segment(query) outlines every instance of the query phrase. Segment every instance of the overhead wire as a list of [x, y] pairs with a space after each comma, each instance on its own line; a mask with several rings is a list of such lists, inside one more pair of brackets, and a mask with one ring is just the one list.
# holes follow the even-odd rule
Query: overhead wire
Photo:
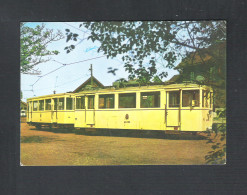
[[72, 25], [65, 22], [62, 22], [65, 24], [71, 27], [80, 31], [81, 31], [86, 34], [91, 34], [84, 31], [83, 30], [76, 27]]
[[[59, 67], [41, 76], [39, 76], [39, 78], [31, 85], [29, 85], [33, 88], [30, 90], [29, 91], [33, 92], [33, 95], [36, 96], [34, 92], [34, 85], [42, 78], [62, 68], [63, 67], [68, 66], [66, 65], [71, 65], [79, 63], [88, 61], [100, 58], [105, 57], [105, 55], [102, 55], [102, 56], [91, 58], [75, 62], [71, 63], [66, 63], [68, 64], [60, 62], [56, 60], [53, 60], [53, 61], [58, 63], [63, 65]], [[79, 80], [78, 78], [77, 80]], [[73, 82], [72, 80], [71, 82]], [[26, 89], [25, 91], [27, 91]]]
[[71, 63], [66, 64], [64, 63], [58, 62], [60, 61], [52, 60], [60, 64], [61, 64], [63, 65], [59, 67], [41, 76], [39, 76], [39, 78], [30, 86], [33, 86], [42, 78], [60, 69], [63, 67], [67, 66], [68, 65], [72, 65], [74, 64], [88, 61], [100, 58], [105, 57], [105, 55], [97, 57], [94, 58], [91, 58], [84, 60]]

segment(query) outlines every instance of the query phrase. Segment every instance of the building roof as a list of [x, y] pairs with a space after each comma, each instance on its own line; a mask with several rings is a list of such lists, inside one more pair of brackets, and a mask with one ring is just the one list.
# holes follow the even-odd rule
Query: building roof
[[220, 43], [218, 43], [211, 46], [210, 47], [201, 49], [200, 52], [196, 51], [197, 52], [192, 52], [186, 57], [182, 60], [182, 62], [177, 65], [174, 69], [176, 70], [186, 68], [189, 66], [194, 66], [203, 65], [203, 61], [205, 62], [209, 62], [213, 60], [214, 60], [215, 56], [218, 58], [225, 58], [226, 43], [224, 42]]
[[27, 106], [27, 103], [22, 101], [21, 99], [21, 104], [25, 104], [23, 105]]
[[[88, 79], [73, 91], [73, 93], [78, 93], [76, 92], [82, 91], [80, 90], [86, 87], [86, 86], [91, 84], [91, 76], [89, 79]], [[93, 81], [97, 86], [98, 87], [102, 87], [103, 89], [104, 85], [93, 76], [92, 77], [93, 77]]]
[[181, 77], [181, 75], [174, 75], [174, 76], [164, 83], [175, 83], [179, 82], [179, 81]]

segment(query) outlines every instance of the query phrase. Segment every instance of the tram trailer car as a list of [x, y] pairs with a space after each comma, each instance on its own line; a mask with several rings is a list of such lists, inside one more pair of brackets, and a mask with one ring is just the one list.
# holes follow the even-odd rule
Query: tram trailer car
[[[28, 111], [28, 120], [29, 124], [33, 124], [39, 127], [44, 123], [51, 125], [64, 125], [68, 124], [72, 125], [76, 128], [120, 129], [151, 130], [160, 130], [172, 132], [179, 131], [195, 132], [208, 130], [212, 128], [213, 116], [212, 112], [213, 108], [213, 92], [211, 88], [207, 86], [203, 86], [195, 84], [173, 84], [169, 85], [156, 85], [150, 86], [128, 87], [116, 89], [114, 87], [95, 90], [81, 91], [83, 92], [72, 94], [65, 94], [45, 96], [28, 99], [28, 105], [32, 106]], [[39, 111], [40, 103], [46, 99], [51, 99], [51, 107], [45, 120], [40, 116], [47, 111], [45, 105], [44, 110]], [[56, 109], [53, 99], [64, 98], [63, 110]], [[71, 98], [72, 106], [71, 110], [67, 110], [67, 98]], [[57, 115], [61, 116], [54, 120], [54, 112], [65, 114]], [[35, 111], [33, 111], [35, 101], [36, 107]], [[30, 111], [32, 114], [30, 119]], [[40, 115], [36, 114], [35, 112], [39, 113]]]
[[27, 115], [27, 122], [29, 125], [33, 125], [37, 128], [39, 129], [43, 126], [48, 126], [51, 128], [56, 126], [67, 127], [74, 127], [74, 97], [73, 93], [63, 93], [61, 94], [56, 94], [31, 98], [27, 99], [28, 104]]

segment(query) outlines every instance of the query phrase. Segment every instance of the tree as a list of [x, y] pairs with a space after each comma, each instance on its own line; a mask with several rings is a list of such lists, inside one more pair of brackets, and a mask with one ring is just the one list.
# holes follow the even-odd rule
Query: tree
[[57, 31], [55, 34], [52, 29], [45, 29], [45, 25], [43, 23], [40, 27], [40, 25], [38, 25], [34, 28], [28, 27], [25, 23], [21, 23], [20, 30], [20, 63], [20, 67], [21, 73], [26, 74], [30, 74], [34, 73], [39, 74], [39, 71], [34, 69], [36, 65], [49, 61], [51, 55], [56, 55], [59, 53], [56, 49], [51, 51], [47, 49], [47, 46], [51, 43], [55, 41], [57, 41], [63, 38], [65, 38], [64, 37], [61, 31]]
[[[188, 57], [190, 52], [197, 52], [200, 57], [201, 62], [204, 63], [203, 56], [210, 51], [205, 51], [206, 48], [220, 41], [226, 41], [226, 26], [224, 21], [154, 21], [132, 22], [126, 21], [128, 22], [86, 22], [81, 24], [80, 26], [84, 26], [90, 33], [88, 39], [99, 42], [100, 46], [97, 52], [103, 52], [108, 58], [121, 57], [124, 63], [124, 68], [129, 74], [129, 79], [137, 78], [140, 82], [149, 82], [155, 76], [162, 78], [167, 76], [166, 68], [174, 68], [176, 62], [186, 57]], [[71, 32], [67, 28], [67, 41], [74, 40], [74, 37], [79, 35]], [[64, 48], [70, 51], [74, 49], [74, 45], [69, 46], [71, 47]], [[157, 68], [157, 64], [160, 64], [162, 68]], [[210, 55], [214, 55], [212, 52]]]

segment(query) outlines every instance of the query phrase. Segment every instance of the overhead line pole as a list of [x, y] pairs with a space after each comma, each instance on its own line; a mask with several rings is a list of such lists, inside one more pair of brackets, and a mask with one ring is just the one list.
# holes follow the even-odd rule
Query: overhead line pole
[[90, 66], [90, 69], [89, 69], [91, 72], [91, 85], [93, 88], [93, 72], [92, 63]]

